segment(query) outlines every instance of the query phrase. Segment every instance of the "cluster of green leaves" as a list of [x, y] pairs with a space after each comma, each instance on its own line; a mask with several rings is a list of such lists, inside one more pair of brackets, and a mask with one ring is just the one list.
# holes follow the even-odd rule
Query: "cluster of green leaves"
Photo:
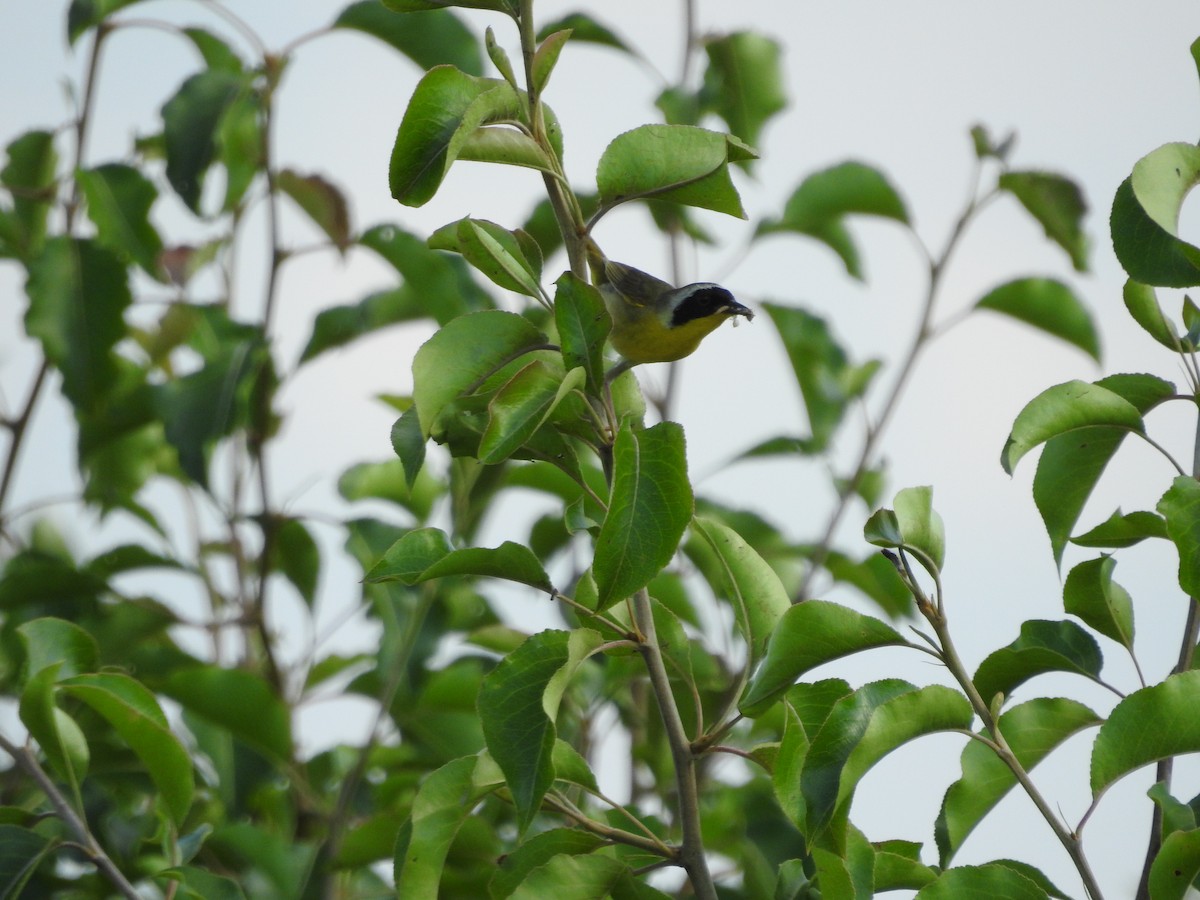
[[[336, 185], [282, 164], [271, 136], [274, 98], [299, 47], [248, 61], [215, 30], [175, 29], [203, 63], [163, 104], [160, 132], [141, 139], [133, 162], [93, 164], [51, 131], [32, 131], [11, 142], [0, 179], [0, 256], [27, 272], [26, 330], [45, 356], [24, 413], [15, 417], [0, 495], [0, 692], [16, 701], [29, 744], [0, 735], [15, 764], [0, 777], [0, 894], [94, 896], [155, 891], [195, 897], [373, 896], [391, 889], [375, 865], [387, 861], [400, 897], [663, 897], [673, 882], [648, 875], [681, 866], [696, 897], [717, 896], [709, 859], [723, 860], [722, 897], [861, 898], [900, 888], [924, 897], [1065, 897], [1041, 872], [1013, 860], [954, 867], [954, 857], [973, 829], [1013, 787], [1029, 790], [1093, 896], [1100, 896], [1074, 828], [1061, 824], [1026, 773], [1072, 734], [1097, 726], [1091, 776], [1095, 797], [1133, 768], [1197, 748], [1194, 614], [1176, 673], [1124, 696], [1106, 718], [1067, 697], [1005, 702], [1028, 679], [1060, 670], [1100, 683], [1099, 633], [1133, 653], [1133, 608], [1107, 554], [1072, 568], [1064, 587], [1065, 620], [1025, 622], [1019, 638], [967, 673], [953, 646], [941, 580], [945, 537], [928, 488], [905, 489], [865, 523], [865, 539], [886, 553], [839, 550], [830, 537], [845, 514], [877, 508], [884, 489], [877, 444], [923, 343], [961, 313], [938, 317], [939, 281], [963, 232], [993, 196], [1012, 197], [1081, 270], [1086, 266], [1082, 195], [1067, 177], [1009, 166], [1009, 145], [973, 131], [980, 186], [935, 264], [917, 335], [851, 465], [830, 457], [854, 404], [881, 397], [882, 362], [854, 360], [822, 317], [785, 299], [764, 303], [792, 366], [809, 425], [752, 446], [740, 458], [780, 457], [838, 472], [825, 536], [802, 542], [754, 512], [705, 501], [688, 478], [684, 428], [649, 416], [634, 371], [610, 379], [607, 311], [583, 269], [582, 241], [611, 209], [640, 203], [667, 240], [709, 240], [692, 209], [747, 217], [736, 183], [785, 100], [778, 43], [748, 31], [706, 38], [703, 74], [658, 95], [664, 120], [614, 137], [585, 188], [575, 189], [563, 165], [566, 136], [546, 102], [559, 58], [581, 41], [637, 56], [615, 31], [583, 12], [538, 28], [531, 0], [359, 0], [330, 23], [384, 41], [424, 70], [398, 128], [388, 175], [395, 199], [412, 207], [433, 199], [460, 159], [541, 172], [547, 197], [531, 214], [507, 224], [465, 217], [422, 239], [391, 222], [356, 231]], [[412, 395], [395, 397], [394, 459], [355, 464], [337, 484], [344, 499], [389, 504], [390, 514], [345, 521], [346, 551], [363, 567], [362, 605], [382, 634], [372, 651], [280, 665], [267, 611], [284, 585], [312, 611], [321, 563], [310, 522], [272, 507], [264, 449], [280, 429], [274, 395], [301, 366], [384, 327], [423, 319], [438, 327], [412, 360]], [[1153, 511], [1119, 513], [1083, 535], [1072, 535], [1092, 490], [1127, 433], [1149, 439], [1143, 417], [1178, 392], [1154, 375], [1119, 375], [1049, 388], [1019, 415], [1001, 459], [1006, 468], [1043, 446], [1033, 490], [1059, 561], [1068, 542], [1112, 551], [1151, 538], [1174, 543], [1189, 605], [1200, 587], [1197, 480], [1182, 471]], [[202, 299], [197, 283], [234, 283], [237, 240], [255, 203], [274, 221], [292, 204], [341, 253], [369, 250], [396, 271], [396, 285], [318, 315], [299, 361], [288, 369], [273, 351], [274, 286], [288, 251], [270, 224], [271, 279], [254, 311]], [[1200, 314], [1185, 300], [1182, 332], [1161, 310], [1154, 287], [1200, 284], [1200, 252], [1177, 236], [1178, 207], [1200, 173], [1195, 147], [1170, 144], [1140, 162], [1113, 205], [1113, 245], [1132, 278], [1124, 295], [1136, 323], [1183, 359], [1195, 403]], [[132, 514], [148, 537], [77, 559], [45, 528], [22, 534], [4, 505], [26, 421], [51, 369], [76, 416], [84, 502], [99, 515]], [[849, 819], [858, 784], [875, 763], [913, 739], [944, 730], [972, 733], [934, 825], [937, 861], [911, 840], [868, 838]], [[755, 222], [753, 238], [818, 240], [861, 280], [864, 265], [848, 219], [867, 214], [913, 229], [903, 197], [876, 168], [849, 161], [806, 176], [779, 212]], [[993, 288], [967, 309], [1006, 314], [1099, 358], [1099, 341], [1085, 308], [1064, 280], [1020, 277]], [[367, 697], [380, 712], [373, 738], [302, 759], [291, 732], [298, 705], [332, 691]], [[1154, 793], [1165, 835], [1147, 878], [1149, 897], [1181, 897], [1200, 867], [1194, 801], [1172, 799], [1165, 775]], [[931, 654], [947, 666], [958, 687], [808, 678], [822, 664], [887, 645]], [[209, 604], [200, 617], [122, 589], [122, 575], [149, 568], [193, 581]], [[500, 621], [489, 592], [498, 580], [556, 604], [561, 626], [531, 633]], [[602, 722], [615, 722], [631, 741], [629, 798], [606, 797], [593, 770]], [[96, 60], [132, 0], [72, 0], [68, 39], [89, 39]], [[200, 247], [172, 245], [152, 221], [163, 190], [222, 237]], [[529, 523], [505, 516], [500, 547], [477, 546], [498, 501], [520, 491], [547, 497], [554, 510]], [[847, 584], [886, 618], [920, 613], [933, 630], [918, 644], [879, 616], [813, 597], [815, 584]], [[204, 530], [189, 553], [164, 551], [181, 527], [150, 489], [165, 480], [177, 484]], [[713, 774], [718, 753], [746, 760], [736, 789]], [[208, 655], [181, 646], [179, 629], [198, 624], [212, 642]], [[153, 325], [132, 326], [130, 308], [143, 297], [163, 306]], [[494, 22], [481, 45], [453, 6]], [[563, 248], [568, 270], [546, 265]]]

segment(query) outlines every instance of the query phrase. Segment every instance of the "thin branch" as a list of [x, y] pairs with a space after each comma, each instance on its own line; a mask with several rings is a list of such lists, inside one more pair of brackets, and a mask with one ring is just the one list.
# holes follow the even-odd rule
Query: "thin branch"
[[58, 817], [74, 835], [83, 851], [121, 894], [130, 900], [140, 900], [141, 896], [106, 853], [89, 829], [86, 823], [76, 812], [29, 748], [19, 747], [0, 734], [0, 748], [12, 756], [16, 764], [21, 768], [35, 781], [46, 796]]

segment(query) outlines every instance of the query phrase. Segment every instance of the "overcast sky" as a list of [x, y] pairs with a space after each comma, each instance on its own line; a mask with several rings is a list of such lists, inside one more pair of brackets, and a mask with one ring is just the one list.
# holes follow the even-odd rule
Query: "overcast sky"
[[[923, 241], [939, 249], [964, 200], [973, 160], [967, 130], [980, 122], [996, 134], [1018, 132], [1013, 166], [1063, 172], [1080, 180], [1090, 205], [1093, 274], [1081, 277], [1010, 200], [991, 207], [968, 238], [947, 277], [940, 316], [954, 315], [1000, 282], [1031, 273], [1069, 281], [1097, 315], [1105, 351], [1103, 370], [1079, 352], [996, 317], [976, 316], [948, 333], [926, 353], [885, 443], [891, 489], [930, 483], [949, 535], [945, 582], [950, 618], [969, 668], [1015, 636], [1022, 619], [1062, 617], [1060, 581], [1029, 491], [1033, 457], [1010, 480], [997, 461], [1012, 420], [1027, 400], [1054, 383], [1121, 371], [1150, 372], [1180, 382], [1179, 366], [1127, 320], [1106, 226], [1112, 195], [1138, 158], [1164, 142], [1196, 140], [1200, 95], [1188, 45], [1200, 32], [1200, 6], [1184, 0], [1146, 4], [1090, 0], [1004, 3], [749, 0], [733, 3], [699, 0], [700, 30], [761, 29], [783, 42], [791, 106], [764, 132], [755, 180], [740, 183], [752, 222], [698, 214], [724, 244], [692, 260], [696, 280], [718, 276], [751, 307], [767, 299], [800, 305], [827, 317], [854, 357], [895, 360], [911, 338], [925, 284], [922, 257], [899, 227], [874, 222], [857, 225], [867, 269], [866, 285], [850, 282], [829, 250], [795, 237], [772, 237], [743, 252], [756, 217], [775, 215], [803, 175], [849, 158], [881, 167], [904, 195]], [[537, 197], [537, 177], [468, 163], [455, 167], [440, 194], [423, 210], [402, 209], [387, 194], [386, 166], [396, 127], [419, 73], [414, 65], [364, 36], [345, 32], [301, 48], [286, 76], [279, 103], [279, 152], [293, 168], [322, 173], [347, 191], [358, 228], [390, 220], [421, 234], [468, 213], [516, 226]], [[823, 470], [789, 463], [723, 466], [732, 455], [764, 437], [807, 428], [785, 357], [766, 316], [746, 327], [721, 329], [684, 365], [676, 417], [687, 430], [690, 463], [704, 493], [764, 512], [797, 539], [812, 539], [822, 529], [830, 498]], [[281, 401], [291, 417], [273, 456], [278, 500], [293, 509], [345, 511], [332, 486], [347, 464], [388, 457], [391, 415], [373, 396], [410, 389], [409, 363], [427, 328], [385, 332], [311, 365], [289, 384]], [[603, 146], [619, 132], [657, 118], [651, 102], [661, 85], [641, 66], [608, 50], [567, 47], [547, 97], [563, 122], [569, 176], [587, 190]], [[5, 1], [0, 12], [0, 140], [68, 120], [65, 84], [78, 85], [84, 55], [64, 46], [64, 0]], [[115, 34], [104, 61], [88, 164], [127, 158], [133, 136], [154, 132], [161, 104], [199, 63], [175, 38], [150, 28]], [[947, 736], [911, 745], [877, 768], [859, 789], [855, 819], [871, 838], [927, 839], [944, 788], [955, 776], [962, 739]], [[388, 284], [391, 276], [364, 252], [342, 261], [332, 254], [304, 257], [285, 272], [278, 348], [283, 366], [294, 365], [316, 311]], [[1175, 659], [1185, 603], [1174, 583], [1175, 557], [1159, 547], [1122, 552], [1116, 576], [1136, 600], [1139, 656], [1148, 678], [1161, 678]], [[1116, 785], [1087, 826], [1087, 854], [1112, 897], [1131, 896], [1143, 853], [1150, 775], [1145, 771]], [[1068, 892], [1081, 893], [1071, 866], [1025, 797], [1011, 796], [967, 843], [958, 863], [1011, 855], [1038, 864]], [[42, 404], [20, 471], [17, 505], [64, 493], [73, 464], [72, 438], [61, 402]], [[588, 3], [671, 79], [679, 71], [681, 2]], [[1152, 509], [1172, 473], [1154, 453], [1129, 446], [1114, 465], [1081, 524], [1089, 527], [1114, 510]], [[24, 397], [34, 357], [20, 335], [21, 279], [0, 266], [0, 386], [7, 411]], [[231, 3], [275, 47], [334, 19], [341, 2], [304, 0], [291, 4]], [[611, 257], [666, 275], [667, 254], [636, 210], [605, 219], [596, 235]], [[1087, 806], [1087, 734], [1034, 772], [1072, 823]], [[945, 676], [912, 654], [857, 658], [828, 670], [856, 682], [896, 674], [922, 684]], [[330, 622], [357, 596], [356, 573], [343, 561], [331, 561], [322, 580], [322, 615]], [[121, 16], [214, 24], [217, 20], [199, 4], [160, 0], [135, 5]], [[1186, 459], [1193, 421], [1162, 411], [1149, 419], [1152, 432]], [[1062, 690], [1105, 711], [1112, 701], [1069, 680], [1046, 679], [1025, 687], [1016, 699]], [[1102, 638], [1108, 679], [1133, 689], [1133, 671], [1116, 646]], [[515, 56], [515, 36], [497, 16], [465, 11], [472, 28], [496, 25], [499, 39]], [[199, 235], [169, 197], [156, 207], [156, 222]], [[862, 554], [860, 510], [845, 523], [842, 546]], [[583, 4], [539, 0], [537, 14], [548, 21]], [[288, 242], [310, 245], [316, 234], [298, 220], [287, 227]], [[91, 546], [87, 530], [64, 513], [59, 519], [80, 547]], [[370, 639], [369, 630], [345, 628], [334, 639], [350, 647]], [[489, 543], [523, 536], [497, 520], [488, 529]], [[1200, 786], [1186, 765], [1176, 794], [1188, 799]], [[336, 554], [341, 538], [332, 528], [321, 535], [329, 556]], [[662, 370], [641, 373], [652, 390], [664, 383]], [[839, 465], [846, 466], [858, 447], [847, 437]], [[362, 707], [339, 710], [350, 722], [364, 721]], [[1069, 549], [1064, 570], [1086, 556]]]

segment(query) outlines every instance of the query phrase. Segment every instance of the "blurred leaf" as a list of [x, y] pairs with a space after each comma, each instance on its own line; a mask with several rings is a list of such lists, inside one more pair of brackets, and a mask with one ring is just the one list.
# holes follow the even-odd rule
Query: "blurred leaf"
[[999, 692], [1009, 697], [1018, 686], [1036, 675], [1053, 671], [1073, 672], [1091, 679], [1098, 678], [1102, 665], [1102, 656], [1094, 637], [1072, 621], [1029, 620], [1022, 623], [1019, 637], [1009, 645], [990, 654], [979, 666], [973, 678], [976, 687], [983, 699], [990, 704]]
[[692, 126], [676, 125], [644, 125], [616, 137], [604, 150], [597, 167], [597, 185], [603, 206], [610, 207], [632, 200], [649, 197], [712, 210], [743, 218], [745, 213], [728, 171], [728, 163], [756, 159], [757, 153], [734, 137]]
[[1076, 615], [1092, 628], [1119, 643], [1132, 652], [1134, 635], [1134, 613], [1131, 598], [1124, 588], [1112, 580], [1112, 572], [1117, 562], [1109, 555], [1077, 564], [1068, 574], [1064, 587], [1064, 609], [1069, 614]]
[[1150, 869], [1148, 884], [1151, 897], [1155, 900], [1183, 900], [1191, 890], [1195, 880], [1200, 874], [1200, 830], [1176, 831], [1166, 835]]
[[123, 8], [132, 5], [140, 0], [72, 0], [67, 16], [67, 32], [68, 42], [71, 46], [84, 33], [102, 22], [111, 15]]
[[1093, 745], [1090, 781], [1093, 795], [1099, 796], [1115, 781], [1135, 770], [1163, 758], [1200, 751], [1200, 671], [1194, 670], [1170, 675], [1161, 683], [1133, 692], [1119, 702], [1102, 725]]
[[1053, 173], [1029, 171], [1006, 171], [999, 177], [998, 188], [1010, 192], [1043, 227], [1048, 238], [1058, 244], [1069, 256], [1075, 269], [1082, 272], [1087, 270], [1088, 241], [1082, 226], [1082, 220], [1087, 211], [1087, 205], [1081, 189], [1075, 181]]
[[846, 216], [854, 214], [873, 215], [909, 224], [909, 217], [902, 198], [879, 170], [858, 162], [847, 162], [809, 175], [788, 199], [781, 219], [762, 219], [756, 230], [756, 236], [779, 232], [793, 232], [809, 236], [828, 245], [841, 259], [849, 275], [857, 279], [864, 278], [858, 252], [844, 222]]
[[55, 695], [61, 663], [53, 663], [42, 668], [27, 678], [20, 697], [18, 711], [21, 720], [59, 777], [67, 784], [72, 798], [79, 802], [80, 786], [90, 766], [90, 752], [87, 739], [73, 718], [56, 706]]
[[501, 12], [515, 16], [518, 11], [516, 0], [383, 0], [385, 7], [400, 12], [407, 12], [442, 9], [446, 7], [457, 7], [490, 10]]
[[598, 592], [599, 609], [605, 609], [645, 587], [671, 560], [692, 517], [694, 502], [687, 469], [683, 429], [675, 423], [663, 422], [645, 430], [621, 429], [614, 442], [612, 489], [608, 510], [597, 538], [592, 568]]
[[426, 11], [405, 15], [395, 12], [379, 0], [362, 0], [349, 4], [334, 20], [332, 27], [357, 30], [377, 38], [407, 56], [424, 70], [443, 64], [450, 64], [471, 75], [482, 75], [482, 61], [475, 37], [456, 15], [447, 10], [431, 7]]
[[508, 312], [491, 310], [461, 316], [446, 325], [418, 350], [413, 361], [413, 397], [424, 436], [428, 437], [438, 416], [447, 405], [460, 395], [522, 354], [544, 346], [547, 339], [528, 320]]
[[1011, 474], [1022, 457], [1041, 443], [1078, 429], [1095, 426], [1106, 426], [1141, 433], [1144, 428], [1141, 415], [1135, 406], [1118, 394], [1104, 387], [1076, 380], [1049, 388], [1030, 401], [1018, 415], [1001, 454], [1001, 463], [1007, 473]]
[[935, 882], [919, 890], [912, 900], [960, 900], [965, 897], [1003, 898], [1007, 900], [1046, 900], [1047, 892], [1033, 880], [1011, 868], [1000, 863], [990, 863], [978, 866], [965, 866], [949, 869], [941, 873]]
[[1111, 216], [1113, 247], [1122, 266], [1132, 279], [1147, 285], [1184, 287], [1200, 284], [1200, 249], [1178, 237], [1179, 214], [1185, 199], [1192, 188], [1200, 179], [1200, 150], [1193, 144], [1169, 143], [1153, 151], [1135, 164], [1132, 174], [1117, 189]]
[[177, 449], [182, 470], [198, 484], [208, 488], [208, 459], [216, 440], [231, 433], [247, 421], [249, 394], [266, 358], [265, 351], [257, 341], [230, 341], [221, 354], [198, 371], [156, 386], [154, 402], [165, 429], [167, 440]]
[[531, 872], [510, 896], [515, 900], [539, 900], [551, 896], [568, 896], [578, 898], [613, 898], [617, 900], [667, 900], [668, 896], [645, 884], [635, 877], [629, 866], [618, 858], [599, 855], [579, 855], [559, 854]]
[[393, 544], [375, 566], [369, 571], [365, 580], [369, 583], [396, 581], [411, 585], [435, 578], [456, 575], [495, 577], [529, 585], [540, 590], [552, 593], [554, 588], [540, 563], [527, 547], [508, 541], [495, 549], [479, 548], [453, 549], [445, 533], [435, 528], [423, 528], [410, 531]]
[[[989, 746], [971, 739], [964, 747], [961, 758], [961, 776], [947, 791], [935, 824], [935, 836], [939, 850], [939, 865], [946, 867], [973, 829], [1018, 782], [1011, 770]], [[999, 727], [1015, 757], [1025, 771], [1030, 771], [1054, 749], [1080, 730], [1099, 724], [1102, 720], [1088, 708], [1072, 700], [1055, 698], [1036, 698], [1012, 708], [1000, 716]]]
[[428, 296], [405, 285], [398, 288], [374, 292], [368, 295], [356, 304], [329, 307], [318, 313], [314, 320], [312, 333], [301, 355], [300, 362], [306, 362], [328, 350], [343, 346], [357, 339], [388, 326], [429, 316]]
[[1071, 538], [1071, 543], [1084, 547], [1097, 548], [1120, 548], [1132, 546], [1148, 538], [1167, 538], [1167, 531], [1165, 521], [1159, 514], [1143, 511], [1135, 511], [1124, 515], [1118, 509], [1104, 522], [1085, 533]]
[[444, 765], [425, 778], [413, 800], [410, 817], [401, 828], [394, 855], [394, 878], [397, 897], [436, 897], [447, 855], [456, 834], [478, 801], [504, 784], [503, 775], [490, 758], [482, 755], [456, 759]]
[[789, 597], [775, 572], [759, 554], [734, 530], [715, 520], [697, 516], [693, 520], [691, 528], [703, 538], [719, 560], [720, 580], [712, 586], [715, 592], [733, 601], [736, 622], [749, 649], [749, 662], [752, 667], [766, 654], [768, 639], [774, 634], [780, 621], [791, 607]]
[[16, 631], [20, 635], [25, 651], [25, 677], [29, 679], [44, 669], [58, 665], [54, 678], [61, 679], [95, 671], [97, 666], [98, 648], [95, 638], [86, 631], [73, 623], [59, 618], [45, 617], [29, 621], [17, 626]]
[[571, 41], [597, 44], [620, 50], [633, 55], [637, 55], [635, 51], [614, 32], [587, 13], [575, 12], [566, 15], [542, 26], [537, 35], [538, 41], [544, 41], [552, 34], [565, 30], [571, 31]]
[[167, 159], [166, 173], [168, 181], [190, 209], [198, 214], [204, 175], [216, 156], [218, 131], [226, 113], [246, 88], [245, 76], [215, 69], [202, 72], [187, 79], [176, 93], [162, 108], [163, 134]]
[[804, 401], [812, 434], [811, 441], [797, 439], [800, 452], [818, 452], [826, 446], [844, 415], [847, 405], [854, 395], [851, 391], [855, 369], [850, 364], [845, 352], [832, 334], [826, 320], [800, 309], [771, 303], [763, 304], [778, 332], [786, 350]]
[[245, 71], [245, 63], [230, 45], [207, 30], [196, 27], [183, 28], [183, 33], [192, 41], [201, 55], [207, 69], [227, 71], [236, 75]]
[[873, 601], [890, 617], [897, 618], [910, 614], [914, 605], [914, 598], [899, 576], [894, 565], [883, 554], [875, 552], [859, 562], [836, 551], [829, 554], [825, 561], [825, 567], [835, 581], [852, 585]]
[[15, 900], [22, 895], [25, 885], [46, 856], [57, 844], [52, 839], [37, 832], [10, 824], [0, 824], [0, 897]]
[[315, 602], [320, 568], [320, 551], [308, 528], [299, 519], [289, 518], [279, 526], [275, 534], [273, 550], [276, 558], [276, 566], [296, 589], [310, 610]]
[[430, 315], [442, 326], [463, 313], [493, 308], [495, 302], [473, 279], [469, 268], [462, 260], [428, 247], [426, 241], [395, 225], [383, 224], [370, 228], [360, 236], [359, 243], [377, 253], [403, 277], [409, 289], [418, 295], [426, 315]]
[[[1106, 467], [1129, 431], [1122, 427], [1086, 425], [1049, 438], [1039, 459], [1033, 483], [1033, 497], [1045, 524], [1056, 563], [1060, 565], [1063, 551], [1086, 502]], [[1157, 405], [1174, 394], [1174, 385], [1150, 375], [1113, 375], [1100, 380], [1096, 386], [1121, 398], [1143, 416]]]
[[47, 241], [42, 251], [32, 263], [27, 287], [30, 303], [25, 318], [27, 333], [41, 341], [46, 357], [62, 372], [64, 393], [80, 413], [95, 409], [115, 382], [118, 374], [112, 353], [113, 346], [125, 336], [124, 310], [132, 301], [125, 268], [111, 251], [92, 240], [57, 237]]
[[905, 639], [891, 627], [879, 620], [834, 603], [817, 600], [808, 600], [789, 607], [768, 640], [765, 660], [752, 677], [738, 706], [742, 713], [751, 717], [757, 717], [767, 710], [784, 691], [791, 687], [802, 674], [824, 663], [874, 647], [906, 644]]
[[[390, 436], [393, 448], [401, 462], [407, 484], [410, 490], [414, 488], [422, 470], [425, 456], [426, 440], [422, 433], [416, 407], [411, 405], [392, 426]], [[426, 516], [419, 516], [423, 521]]]
[[418, 477], [413, 485], [409, 485], [403, 463], [399, 458], [377, 463], [359, 463], [346, 470], [338, 480], [338, 493], [347, 500], [381, 499], [395, 504], [411, 512], [416, 519], [423, 521], [429, 517], [434, 503], [442, 493], [442, 486], [430, 476]]
[[478, 696], [478, 709], [488, 750], [503, 772], [517, 810], [518, 833], [524, 834], [555, 778], [552, 754], [556, 738], [555, 720], [562, 692], [577, 668], [603, 641], [599, 634], [587, 628], [571, 632], [546, 630], [532, 636], [506, 657], [484, 679]]
[[19, 258], [26, 260], [33, 259], [41, 248], [45, 238], [47, 217], [56, 197], [56, 171], [58, 158], [54, 145], [54, 135], [48, 131], [34, 130], [20, 135], [7, 145], [8, 160], [0, 173], [0, 183], [12, 194], [13, 202], [11, 218], [0, 207], [0, 257], [6, 242]]
[[177, 669], [167, 679], [162, 691], [190, 711], [231, 732], [233, 736], [266, 753], [277, 761], [287, 762], [292, 759], [293, 749], [289, 709], [262, 679], [248, 671], [204, 665]]
[[191, 758], [182, 743], [170, 731], [166, 719], [153, 695], [137, 681], [122, 674], [104, 673], [78, 675], [60, 682], [59, 689], [86, 704], [108, 721], [121, 738], [135, 753], [158, 789], [175, 824], [179, 825], [188, 814], [195, 790]]
[[1180, 560], [1178, 581], [1184, 592], [1193, 598], [1200, 597], [1200, 484], [1194, 478], [1179, 476], [1174, 479], [1172, 485], [1159, 501], [1157, 508], [1165, 519], [1168, 535], [1177, 548]]
[[1076, 346], [1096, 360], [1100, 360], [1099, 338], [1089, 313], [1070, 287], [1058, 280], [1042, 278], [1025, 278], [1009, 282], [994, 289], [976, 303], [975, 308], [995, 311], [1015, 318]]
[[265, 140], [263, 129], [265, 112], [260, 94], [243, 91], [231, 101], [218, 122], [215, 137], [217, 157], [225, 169], [225, 192], [221, 207], [222, 212], [233, 212], [240, 206], [254, 180], [266, 165]]
[[177, 883], [180, 889], [173, 896], [195, 900], [245, 900], [245, 895], [237, 881], [195, 866], [182, 866], [164, 870], [157, 875], [161, 878], [168, 878]]
[[134, 262], [154, 278], [162, 280], [158, 257], [163, 250], [161, 240], [148, 218], [149, 211], [157, 197], [157, 189], [137, 169], [121, 164], [110, 164], [78, 172], [76, 177], [87, 199], [87, 212], [97, 229], [99, 242]]
[[290, 196], [318, 227], [323, 231], [338, 250], [344, 252], [351, 243], [351, 227], [348, 207], [345, 197], [339, 189], [320, 175], [302, 175], [290, 169], [284, 169], [276, 174], [276, 183], [280, 190]]
[[704, 46], [709, 62], [701, 92], [703, 105], [717, 113], [727, 124], [731, 132], [751, 146], [757, 146], [764, 124], [786, 107], [785, 76], [780, 60], [782, 48], [779, 42], [765, 35], [748, 32], [735, 32], [707, 41]]

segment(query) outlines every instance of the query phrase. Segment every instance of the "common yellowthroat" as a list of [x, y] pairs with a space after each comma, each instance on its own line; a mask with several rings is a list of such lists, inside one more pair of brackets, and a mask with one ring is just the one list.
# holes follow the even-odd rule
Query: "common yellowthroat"
[[730, 291], [714, 283], [696, 283], [677, 288], [667, 282], [632, 267], [608, 260], [590, 237], [586, 243], [586, 252], [594, 283], [599, 289], [613, 323], [610, 340], [614, 348], [625, 360], [620, 369], [643, 363], [676, 361], [690, 355], [704, 338], [727, 319], [743, 315], [749, 321], [754, 315], [750, 309], [736, 301]]

